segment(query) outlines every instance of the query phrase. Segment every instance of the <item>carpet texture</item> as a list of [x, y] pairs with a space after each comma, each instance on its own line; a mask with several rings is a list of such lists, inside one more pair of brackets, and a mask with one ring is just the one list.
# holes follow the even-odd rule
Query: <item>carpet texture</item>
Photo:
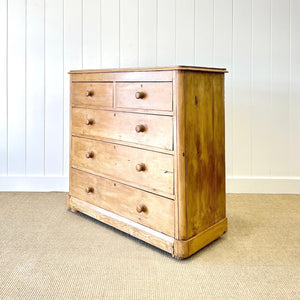
[[236, 194], [227, 196], [228, 233], [186, 260], [180, 261], [174, 259], [168, 254], [79, 213], [75, 214], [66, 209], [66, 193], [0, 193], [0, 299], [300, 299], [300, 195], [246, 195]]

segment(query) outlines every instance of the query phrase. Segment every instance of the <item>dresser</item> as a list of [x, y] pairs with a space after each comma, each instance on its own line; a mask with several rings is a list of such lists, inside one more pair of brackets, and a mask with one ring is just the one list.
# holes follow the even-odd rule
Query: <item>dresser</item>
[[177, 259], [187, 258], [228, 231], [225, 209], [225, 154], [224, 119], [224, 75], [226, 69], [180, 66], [155, 68], [82, 70], [70, 71], [70, 184], [67, 205], [74, 212], [81, 212], [172, 254]]

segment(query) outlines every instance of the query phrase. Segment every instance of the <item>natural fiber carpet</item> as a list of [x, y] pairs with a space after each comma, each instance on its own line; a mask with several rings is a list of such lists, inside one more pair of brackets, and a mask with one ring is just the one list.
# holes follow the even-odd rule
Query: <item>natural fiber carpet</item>
[[227, 195], [227, 214], [229, 221], [229, 229], [228, 233], [187, 260], [180, 261], [173, 259], [170, 255], [79, 213], [75, 214], [66, 209], [66, 193], [0, 193], [0, 299], [300, 299], [300, 195]]

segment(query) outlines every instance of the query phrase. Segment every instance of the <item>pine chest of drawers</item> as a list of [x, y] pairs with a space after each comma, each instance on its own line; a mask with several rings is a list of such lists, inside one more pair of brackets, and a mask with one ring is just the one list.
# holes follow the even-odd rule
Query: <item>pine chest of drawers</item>
[[178, 67], [71, 71], [70, 160], [70, 191], [68, 197], [68, 205], [74, 212], [79, 211], [164, 250], [181, 259], [188, 257], [223, 234], [227, 231], [227, 221], [225, 213], [224, 105], [224, 69], [176, 66]]

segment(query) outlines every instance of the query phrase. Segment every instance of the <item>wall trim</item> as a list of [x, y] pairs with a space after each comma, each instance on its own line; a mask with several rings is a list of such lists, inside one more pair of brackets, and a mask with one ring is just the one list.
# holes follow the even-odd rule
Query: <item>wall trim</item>
[[0, 176], [0, 191], [14, 191], [37, 192], [48, 192], [55, 191], [66, 192], [69, 190], [68, 177], [66, 176]]
[[[235, 177], [227, 176], [226, 185], [226, 193], [255, 193], [278, 194], [300, 194], [300, 178], [265, 177]], [[69, 188], [67, 176], [0, 176], [0, 191], [15, 191], [38, 192], [44, 192], [55, 191], [68, 192]]]
[[226, 191], [228, 193], [254, 193], [277, 194], [300, 194], [300, 178], [296, 177], [233, 177], [227, 176], [226, 184], [227, 182]]

